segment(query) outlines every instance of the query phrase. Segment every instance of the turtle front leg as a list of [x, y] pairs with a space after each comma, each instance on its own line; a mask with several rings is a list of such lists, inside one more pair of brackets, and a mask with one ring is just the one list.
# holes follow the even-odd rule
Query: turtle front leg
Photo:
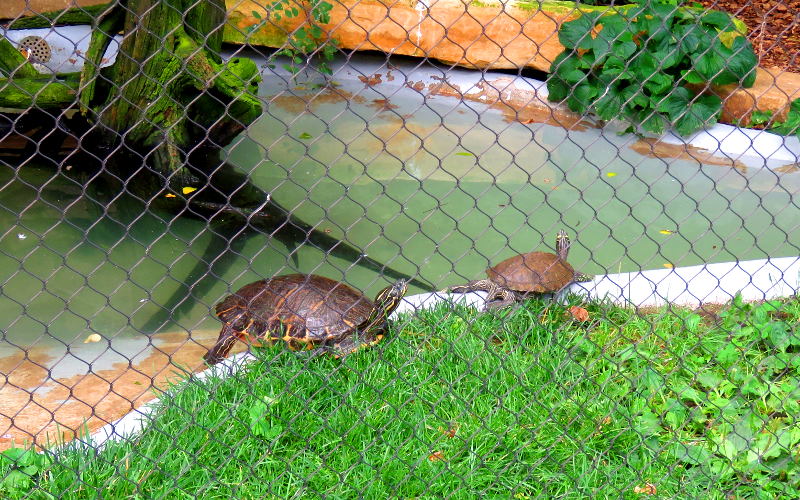
[[213, 365], [217, 364], [226, 358], [231, 349], [237, 341], [244, 339], [244, 332], [236, 330], [229, 324], [224, 324], [219, 336], [217, 343], [202, 357], [209, 365]]
[[518, 300], [514, 291], [501, 286], [488, 279], [470, 281], [469, 284], [450, 287], [449, 292], [464, 293], [476, 291], [485, 291], [487, 294], [484, 303], [483, 311], [505, 307], [514, 303]]
[[[503, 307], [509, 298], [508, 294], [511, 294], [510, 299], [512, 303], [515, 299], [512, 292], [499, 286], [491, 280], [486, 279], [476, 280], [471, 281], [465, 285], [459, 285], [450, 287], [448, 291], [452, 293], [466, 293], [478, 291], [486, 291], [486, 296], [483, 309], [484, 311], [495, 307]], [[495, 306], [491, 305], [499, 296], [505, 303], [501, 306]]]
[[350, 334], [336, 341], [332, 341], [323, 345], [318, 348], [311, 351], [310, 355], [311, 359], [324, 354], [330, 354], [337, 358], [343, 358], [356, 351], [363, 348], [372, 346], [378, 343], [384, 336], [366, 333], [360, 333], [358, 334]]
[[517, 302], [517, 295], [514, 291], [501, 287], [496, 287], [494, 296], [488, 296], [484, 307], [484, 311], [503, 308], [511, 305]]
[[496, 289], [496, 285], [491, 280], [485, 279], [473, 280], [464, 285], [459, 285], [451, 286], [446, 290], [450, 293], [466, 293], [478, 291], [485, 291], [491, 294], [494, 289]]

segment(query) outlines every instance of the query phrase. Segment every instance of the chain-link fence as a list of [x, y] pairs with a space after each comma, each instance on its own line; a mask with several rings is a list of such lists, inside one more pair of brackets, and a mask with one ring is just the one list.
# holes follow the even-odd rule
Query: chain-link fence
[[19, 0], [0, 5], [0, 332], [0, 498], [385, 498], [472, 497], [533, 498], [795, 498], [800, 496], [800, 305], [794, 296], [800, 284], [800, 131], [800, 9], [789, 0], [773, 1], [585, 5], [568, 2], [429, 2], [182, 0]]

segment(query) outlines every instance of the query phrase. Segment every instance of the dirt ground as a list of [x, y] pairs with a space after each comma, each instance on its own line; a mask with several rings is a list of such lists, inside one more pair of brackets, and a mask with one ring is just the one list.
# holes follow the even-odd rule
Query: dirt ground
[[800, 0], [700, 0], [705, 7], [728, 12], [745, 22], [749, 29], [748, 38], [760, 60], [760, 65], [765, 68], [775, 68], [800, 73]]

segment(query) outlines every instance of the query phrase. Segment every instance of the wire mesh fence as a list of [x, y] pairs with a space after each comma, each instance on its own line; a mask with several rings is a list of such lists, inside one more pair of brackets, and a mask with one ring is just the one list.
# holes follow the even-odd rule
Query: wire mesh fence
[[421, 2], [409, 4], [358, 1], [76, 0], [69, 4], [30, 0], [0, 5], [0, 332], [0, 497], [13, 498], [511, 497], [516, 498], [794, 498], [800, 495], [800, 378], [799, 227], [800, 79], [797, 68], [800, 19], [791, 1], [645, 2], [623, 6], [552, 3]]

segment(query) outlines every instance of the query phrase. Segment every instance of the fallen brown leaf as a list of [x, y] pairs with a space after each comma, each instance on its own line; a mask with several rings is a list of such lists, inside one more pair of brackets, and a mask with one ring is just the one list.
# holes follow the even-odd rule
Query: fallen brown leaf
[[656, 486], [651, 483], [647, 483], [642, 486], [634, 486], [634, 493], [638, 494], [649, 495], [655, 495], [657, 492]]
[[440, 461], [445, 460], [444, 454], [440, 451], [437, 451], [429, 455], [428, 459], [431, 461]]
[[569, 308], [568, 313], [571, 318], [576, 321], [583, 322], [588, 321], [590, 316], [588, 311], [584, 308], [577, 306], [573, 306]]
[[459, 428], [459, 424], [454, 422], [448, 423], [448, 428], [446, 429], [443, 427], [439, 427], [439, 430], [441, 433], [449, 438], [454, 438]]

